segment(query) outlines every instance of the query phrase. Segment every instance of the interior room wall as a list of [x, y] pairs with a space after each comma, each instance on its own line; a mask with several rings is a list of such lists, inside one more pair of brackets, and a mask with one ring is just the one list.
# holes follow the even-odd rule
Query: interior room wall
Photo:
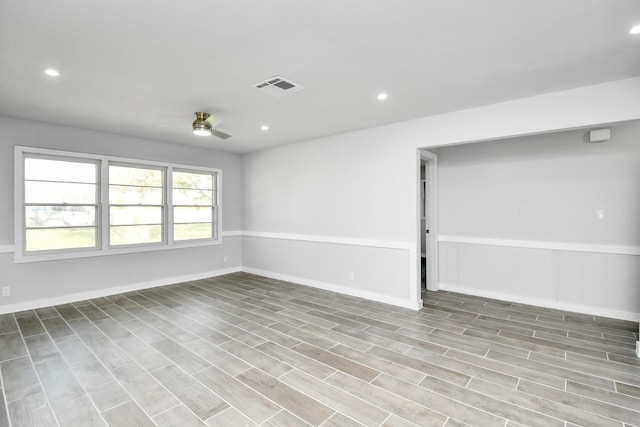
[[[640, 276], [637, 269], [640, 247], [640, 121], [611, 125], [612, 139], [606, 142], [588, 143], [588, 130], [579, 130], [435, 149], [439, 163], [438, 178], [441, 288], [531, 303], [554, 302], [559, 307], [633, 319], [640, 310], [638, 305]], [[598, 220], [598, 211], [602, 211], [604, 218]]]
[[[12, 285], [13, 296], [2, 298], [1, 309], [7, 311], [40, 301], [63, 300], [70, 296], [97, 294], [121, 287], [145, 286], [240, 269], [403, 306], [416, 308], [421, 305], [419, 286], [419, 149], [556, 131], [640, 119], [640, 78], [633, 78], [510, 101], [283, 146], [239, 156], [227, 153], [74, 128], [0, 117], [0, 285]], [[132, 255], [115, 255], [96, 258], [24, 264], [13, 264], [13, 148], [15, 144], [208, 166], [223, 169], [223, 229], [227, 234], [224, 245]], [[621, 274], [633, 274], [630, 265], [620, 262]], [[233, 264], [222, 264], [224, 254], [233, 258]], [[522, 274], [515, 277], [526, 284], [526, 277]], [[551, 305], [555, 300], [541, 300]], [[533, 265], [530, 258], [524, 264]]]
[[[640, 77], [531, 97], [313, 140], [251, 153], [244, 155], [243, 204], [243, 266], [251, 271], [282, 278], [294, 278], [299, 282], [358, 295], [375, 288], [374, 300], [390, 302], [405, 300], [404, 306], [420, 306], [419, 279], [419, 223], [418, 219], [419, 183], [418, 149], [544, 133], [640, 119], [640, 86]], [[294, 263], [300, 242], [305, 242], [307, 254], [315, 261], [303, 271], [296, 270]], [[380, 262], [374, 251], [387, 251], [391, 247], [401, 252], [401, 257], [391, 262]], [[323, 250], [326, 244], [339, 244], [353, 247], [349, 257]], [[620, 267], [625, 281], [637, 273], [637, 266], [621, 260]], [[602, 308], [596, 300], [592, 308], [628, 314], [629, 305]], [[513, 278], [528, 287], [528, 270], [514, 271]], [[259, 248], [273, 260], [271, 265], [248, 255], [256, 252]], [[352, 281], [349, 274], [363, 264], [370, 272], [365, 282], [359, 279], [362, 275], [356, 271]], [[545, 293], [539, 299], [540, 304], [553, 306], [558, 300]], [[538, 259], [525, 256], [521, 263], [532, 268]], [[628, 215], [612, 210], [611, 215]], [[445, 253], [444, 263], [452, 261]], [[584, 306], [584, 301], [576, 301], [576, 305]]]
[[[161, 142], [71, 127], [0, 117], [0, 286], [11, 286], [11, 296], [0, 298], [0, 312], [5, 312], [80, 299], [136, 288], [142, 288], [196, 278], [201, 278], [240, 269], [241, 255], [241, 238], [237, 232], [242, 229], [242, 209], [240, 192], [242, 188], [242, 159], [240, 155], [213, 150]], [[222, 212], [223, 244], [219, 245], [130, 254], [102, 256], [64, 260], [14, 264], [13, 259], [14, 223], [13, 219], [14, 169], [14, 145], [159, 161], [222, 169]], [[225, 255], [232, 263], [223, 263]]]

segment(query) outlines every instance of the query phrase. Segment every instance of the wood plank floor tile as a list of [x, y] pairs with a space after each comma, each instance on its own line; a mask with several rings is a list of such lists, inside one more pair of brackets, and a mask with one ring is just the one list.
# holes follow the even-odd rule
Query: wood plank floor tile
[[131, 397], [127, 394], [123, 388], [107, 370], [97, 361], [83, 363], [73, 366], [73, 371], [80, 384], [99, 411], [103, 411], [107, 410], [131, 400]]
[[490, 395], [510, 403], [563, 420], [567, 422], [583, 426], [615, 427], [620, 427], [623, 423], [581, 411], [576, 409], [551, 400], [534, 395], [510, 389], [491, 383], [482, 380], [472, 379], [468, 387], [469, 389], [477, 391], [481, 393]]
[[128, 393], [149, 415], [154, 416], [180, 403], [176, 398], [172, 395], [154, 378], [151, 375], [135, 364], [131, 363], [114, 370], [112, 373], [119, 383]]
[[195, 378], [214, 392], [230, 405], [236, 408], [242, 408], [243, 414], [254, 422], [260, 424], [278, 413], [282, 408], [256, 392], [245, 384], [232, 377], [216, 367], [211, 367], [196, 374]]
[[184, 406], [180, 405], [160, 414], [153, 418], [158, 427], [206, 427], [206, 425], [196, 416]]
[[[381, 409], [324, 382], [309, 376], [298, 370], [294, 370], [282, 376], [280, 380], [293, 388], [302, 392], [316, 400], [346, 416], [348, 420], [354, 420], [358, 422], [353, 425], [361, 425], [377, 427], [389, 416], [388, 412]], [[322, 425], [335, 425], [328, 421]]]
[[80, 425], [214, 427], [364, 426], [409, 427], [433, 426], [458, 427], [497, 425], [501, 427], [543, 426], [640, 426], [640, 359], [634, 356], [639, 324], [630, 322], [442, 291], [423, 293], [424, 309], [412, 310], [245, 273], [232, 274], [37, 309], [0, 315], [0, 427]]
[[337, 413], [323, 423], [322, 427], [360, 427], [364, 426], [364, 425], [340, 413]]
[[284, 410], [277, 414], [269, 420], [262, 425], [268, 427], [310, 427], [311, 425], [300, 418], [289, 412]]
[[385, 410], [418, 425], [441, 426], [446, 422], [447, 416], [412, 401], [403, 398], [394, 392], [390, 392], [385, 389], [357, 379], [341, 372], [337, 372], [325, 380], [330, 384]]
[[18, 357], [27, 355], [27, 351], [25, 346], [23, 342], [23, 338], [19, 332], [14, 332], [0, 335], [0, 362]]
[[231, 341], [220, 346], [220, 348], [226, 351], [247, 363], [254, 366], [275, 377], [277, 377], [294, 368], [262, 352], [237, 341]]
[[[230, 407], [206, 421], [206, 425], [210, 427], [256, 427], [259, 425], [252, 421], [237, 409]], [[183, 426], [177, 425], [174, 427], [181, 427]]]
[[34, 311], [41, 320], [56, 317], [59, 315], [54, 307], [42, 307], [44, 308], [39, 308]]
[[61, 356], [49, 335], [47, 334], [41, 334], [37, 335], [31, 336], [24, 338], [29, 354], [34, 364], [47, 362], [60, 357]]
[[154, 348], [144, 342], [122, 326], [118, 324], [112, 319], [104, 319], [95, 323], [101, 331], [114, 341], [117, 346], [129, 355], [141, 366], [148, 371], [160, 368], [167, 365], [171, 362]]
[[35, 365], [36, 370], [48, 399], [56, 411], [63, 408], [64, 404], [69, 401], [85, 396], [85, 392], [79, 384], [72, 372], [60, 356], [55, 359]]
[[18, 330], [15, 317], [11, 312], [7, 314], [0, 314], [0, 335], [13, 332], [17, 332]]
[[85, 317], [76, 309], [74, 305], [70, 304], [59, 305], [54, 307], [54, 308], [64, 320], [68, 321]]
[[[557, 376], [564, 379], [568, 379], [606, 389], [614, 390], [614, 382], [608, 378], [598, 377], [575, 371], [562, 365], [566, 365], [563, 359], [555, 358], [548, 356], [533, 353], [529, 359], [518, 358], [513, 356], [491, 350], [487, 356], [490, 359], [501, 361], [514, 365], [519, 365], [526, 368], [543, 372]], [[540, 358], [544, 358], [545, 363], [536, 361]]]
[[130, 356], [117, 347], [115, 343], [107, 337], [96, 327], [89, 321], [85, 319], [76, 319], [68, 322], [87, 348], [110, 370], [129, 364], [131, 360]]
[[[417, 427], [418, 425], [408, 421], [393, 414], [380, 426], [383, 427]], [[450, 427], [447, 421], [444, 426], [446, 427]], [[462, 424], [459, 425], [462, 426]]]
[[335, 372], [335, 369], [290, 349], [271, 342], [267, 342], [254, 348], [290, 366], [294, 366], [306, 373], [320, 379], [323, 379]]
[[380, 374], [380, 371], [371, 368], [338, 355], [313, 346], [305, 343], [291, 348], [295, 351], [306, 356], [331, 367], [335, 369], [349, 374], [364, 381], [370, 381]]
[[295, 389], [287, 385], [265, 373], [257, 369], [252, 369], [239, 375], [237, 378], [244, 383], [313, 426], [318, 426], [331, 416], [335, 411]]
[[0, 427], [9, 427], [9, 420], [7, 410], [6, 402], [4, 393], [2, 389], [0, 389]]
[[16, 401], [28, 396], [34, 395], [42, 392], [42, 388], [39, 382], [34, 368], [29, 357], [21, 357], [0, 363], [0, 373], [2, 377], [2, 382], [4, 386], [4, 391], [5, 397], [8, 402]]
[[103, 311], [99, 308], [92, 304], [90, 305], [82, 306], [77, 308], [82, 314], [90, 320], [94, 322], [99, 320], [108, 318], [110, 316]]
[[189, 409], [202, 420], [206, 420], [222, 410], [226, 409], [229, 405], [217, 395], [205, 387], [199, 382], [176, 366], [171, 364], [169, 366], [150, 372], [159, 382], [185, 405]]
[[640, 398], [640, 384], [627, 384], [619, 382], [615, 382], [616, 387], [616, 391], [623, 394]]
[[[602, 399], [597, 400], [592, 398], [587, 398], [576, 395], [523, 380], [518, 384], [518, 390], [522, 392], [539, 396], [569, 406], [588, 412], [612, 419], [616, 419], [629, 424], [636, 425], [640, 425], [640, 412], [602, 401]], [[640, 410], [640, 407], [635, 408]]]
[[75, 427], [79, 426], [86, 427], [107, 427], [105, 421], [91, 403], [88, 397], [84, 396], [77, 399], [63, 401], [58, 408], [55, 409], [60, 427]]
[[414, 384], [418, 384], [426, 375], [424, 372], [401, 365], [384, 358], [375, 356], [370, 353], [360, 352], [349, 347], [340, 344], [331, 348], [329, 351], [336, 354], [359, 363], [363, 365]]
[[23, 337], [40, 334], [45, 332], [44, 328], [41, 323], [38, 317], [34, 314], [29, 316], [20, 317], [16, 319]]
[[58, 338], [64, 336], [72, 335], [74, 333], [71, 329], [67, 324], [65, 320], [58, 316], [50, 317], [42, 320], [43, 324], [52, 338]]
[[[465, 404], [502, 418], [531, 427], [564, 427], [564, 421], [541, 414], [497, 399], [478, 392], [454, 385], [443, 381], [433, 377], [428, 377], [420, 383], [420, 387]], [[459, 413], [448, 413], [449, 416], [456, 419], [471, 425], [482, 425], [470, 423], [470, 419], [466, 419]]]
[[372, 344], [363, 340], [343, 334], [333, 329], [325, 329], [312, 324], [308, 324], [299, 328], [299, 329], [324, 338], [334, 343], [337, 343], [349, 346], [357, 350], [366, 351], [372, 347]]
[[473, 406], [472, 402], [468, 402], [462, 403], [449, 397], [434, 393], [425, 393], [424, 388], [419, 386], [404, 382], [396, 378], [383, 374], [371, 383], [386, 390], [390, 390], [396, 394], [421, 405], [432, 409], [440, 413], [473, 426], [488, 426], [503, 427], [506, 421], [502, 417], [490, 414], [479, 408]]
[[132, 427], [156, 427], [156, 425], [135, 403], [131, 401], [104, 412], [103, 416], [110, 427], [119, 427], [123, 426]]
[[189, 343], [189, 349], [196, 354], [213, 365], [234, 376], [249, 369], [252, 365], [245, 362], [241, 359], [219, 347], [213, 345], [207, 342], [200, 340], [196, 340], [196, 341]]
[[396, 353], [376, 346], [367, 353], [372, 355], [415, 370], [425, 374], [433, 376], [458, 385], [465, 386], [471, 378], [471, 376], [427, 361], [406, 355]]
[[191, 374], [206, 368], [210, 366], [210, 363], [200, 357], [174, 341], [169, 339], [161, 340], [150, 345], [168, 359], [179, 366], [186, 371]]
[[86, 345], [75, 335], [61, 337], [55, 340], [56, 346], [68, 364], [73, 365], [79, 363], [84, 363], [97, 360]]
[[39, 393], [30, 395], [15, 401], [8, 404], [9, 419], [12, 427], [48, 427], [57, 426], [58, 424], [52, 411], [46, 400], [44, 393]]

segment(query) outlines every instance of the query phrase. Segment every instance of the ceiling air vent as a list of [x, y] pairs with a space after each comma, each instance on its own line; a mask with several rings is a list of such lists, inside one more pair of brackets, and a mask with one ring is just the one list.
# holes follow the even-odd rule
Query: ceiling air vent
[[275, 76], [270, 78], [253, 85], [251, 85], [259, 90], [269, 94], [276, 97], [281, 97], [286, 95], [290, 95], [294, 93], [304, 89], [304, 87], [280, 76]]

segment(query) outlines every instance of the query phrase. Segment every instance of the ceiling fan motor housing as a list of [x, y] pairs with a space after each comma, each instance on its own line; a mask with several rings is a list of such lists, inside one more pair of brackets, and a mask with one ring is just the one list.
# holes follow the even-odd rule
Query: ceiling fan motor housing
[[196, 118], [192, 124], [194, 132], [199, 131], [203, 134], [207, 133], [206, 134], [210, 135], [212, 130], [212, 123], [206, 120], [210, 117], [210, 113], [196, 112]]

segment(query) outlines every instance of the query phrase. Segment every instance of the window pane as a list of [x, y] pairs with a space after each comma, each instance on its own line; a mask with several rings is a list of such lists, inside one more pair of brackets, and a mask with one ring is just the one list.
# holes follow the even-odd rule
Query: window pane
[[110, 227], [110, 245], [125, 245], [132, 244], [153, 243], [162, 242], [162, 231], [160, 225], [138, 225], [134, 226], [114, 226]]
[[158, 207], [135, 206], [119, 207], [112, 207], [110, 209], [110, 222], [112, 225], [157, 224], [162, 224], [162, 208]]
[[96, 183], [96, 165], [92, 163], [32, 158], [25, 158], [25, 180], [63, 181], [68, 182], [73, 182]]
[[205, 174], [182, 172], [173, 172], [173, 188], [202, 189], [209, 190], [213, 189], [213, 176], [210, 174]]
[[95, 206], [27, 206], [25, 222], [27, 227], [54, 227], [77, 226], [95, 226]]
[[212, 221], [212, 207], [174, 207], [174, 223], [185, 223], [208, 222]]
[[122, 186], [117, 186], [111, 185], [109, 188], [109, 198], [110, 204], [142, 204], [161, 205], [163, 202], [163, 193], [161, 188], [140, 187]]
[[200, 190], [178, 189], [174, 189], [172, 195], [173, 193], [173, 205], [192, 205], [211, 206], [213, 203], [213, 192], [210, 190]]
[[81, 248], [90, 248], [96, 246], [96, 229], [93, 227], [85, 228], [66, 228], [44, 229], [30, 229], [26, 230], [26, 251], [32, 251]]
[[177, 241], [182, 240], [199, 239], [203, 239], [212, 238], [212, 223], [201, 223], [199, 224], [178, 224], [174, 225], [174, 240]]
[[96, 200], [96, 184], [59, 183], [32, 181], [25, 181], [25, 203], [60, 204], [66, 203], [73, 204], [95, 204]]
[[117, 166], [109, 165], [109, 184], [119, 184], [139, 186], [144, 186], [161, 187], [163, 183], [162, 175], [162, 170], [156, 169]]

